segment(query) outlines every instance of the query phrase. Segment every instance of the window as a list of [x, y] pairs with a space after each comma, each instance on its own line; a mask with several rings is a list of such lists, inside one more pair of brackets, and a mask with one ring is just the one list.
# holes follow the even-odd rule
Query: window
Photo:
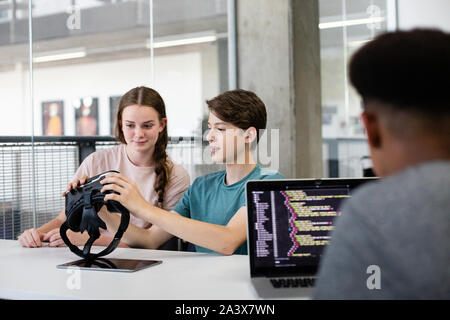
[[322, 101], [322, 133], [324, 140], [324, 177], [340, 177], [362, 176], [363, 170], [364, 156], [368, 156], [368, 147], [365, 140], [365, 136], [360, 118], [361, 108], [360, 98], [350, 84], [347, 75], [349, 58], [360, 46], [374, 38], [378, 34], [395, 29], [395, 0], [319, 0], [320, 19], [321, 71]]
[[[115, 113], [119, 97], [133, 87], [144, 85], [157, 89], [166, 103], [169, 137], [202, 138], [202, 130], [207, 114], [205, 100], [229, 89], [229, 42], [228, 9], [231, 1], [223, 0], [115, 0], [24, 0], [10, 1], [0, 0], [0, 86], [2, 93], [0, 128], [0, 238], [15, 237], [25, 229], [45, 223], [60, 211], [64, 203], [60, 195], [78, 166], [80, 153], [77, 147], [82, 140], [73, 137], [111, 136], [115, 122]], [[192, 143], [178, 143], [168, 150], [173, 158], [187, 167], [193, 179], [202, 173], [192, 162]]]

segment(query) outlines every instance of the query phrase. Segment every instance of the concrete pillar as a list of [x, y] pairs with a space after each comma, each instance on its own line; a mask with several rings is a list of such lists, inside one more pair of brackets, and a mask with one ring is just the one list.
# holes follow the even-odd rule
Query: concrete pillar
[[298, 1], [292, 0], [293, 6], [293, 38], [294, 84], [295, 105], [294, 109], [296, 122], [296, 177], [322, 177], [322, 114], [321, 93], [320, 62], [319, 13], [318, 4], [317, 0]]
[[318, 24], [319, 19], [318, 2], [314, 0], [236, 0], [238, 88], [254, 91], [265, 103], [268, 113], [268, 129], [279, 129], [279, 171], [288, 178], [301, 177], [322, 177], [321, 101], [320, 82], [320, 48]]

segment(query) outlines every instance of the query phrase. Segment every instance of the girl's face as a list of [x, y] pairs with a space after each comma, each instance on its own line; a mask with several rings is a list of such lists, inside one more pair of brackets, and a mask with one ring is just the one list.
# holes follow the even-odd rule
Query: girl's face
[[241, 129], [229, 123], [223, 121], [217, 117], [214, 113], [210, 112], [209, 114], [208, 125], [209, 131], [206, 137], [209, 143], [212, 160], [217, 163], [238, 164], [246, 164], [245, 153], [245, 149], [246, 139], [244, 130]]
[[159, 133], [163, 131], [166, 125], [167, 120], [165, 118], [160, 121], [158, 112], [152, 107], [135, 105], [131, 105], [124, 108], [122, 114], [121, 126], [127, 146], [133, 150], [139, 152], [146, 152], [153, 151], [158, 138]]

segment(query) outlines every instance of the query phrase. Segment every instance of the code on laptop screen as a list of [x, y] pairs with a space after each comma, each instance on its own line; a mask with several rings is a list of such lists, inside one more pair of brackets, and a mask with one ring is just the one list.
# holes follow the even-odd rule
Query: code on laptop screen
[[350, 186], [324, 186], [316, 188], [293, 189], [277, 191], [252, 191], [254, 222], [254, 235], [257, 239], [252, 239], [256, 244], [255, 267], [271, 267], [276, 266], [285, 267], [303, 265], [314, 265], [318, 263], [325, 247], [330, 242], [330, 231], [334, 230], [334, 218], [340, 215], [340, 207], [342, 200], [350, 197]]

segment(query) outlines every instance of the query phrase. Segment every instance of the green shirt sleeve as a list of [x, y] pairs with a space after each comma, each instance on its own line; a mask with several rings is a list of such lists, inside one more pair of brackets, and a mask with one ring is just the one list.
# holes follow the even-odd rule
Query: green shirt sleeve
[[174, 211], [185, 217], [190, 218], [190, 197], [192, 186], [185, 191], [182, 197], [175, 207], [173, 208], [173, 212]]
[[[271, 180], [284, 179], [284, 176], [281, 174], [277, 172], [273, 171], [267, 171], [266, 174], [262, 175], [259, 179], [264, 180]], [[245, 206], [247, 206], [246, 197], [245, 191], [241, 193], [240, 198], [240, 207]]]

